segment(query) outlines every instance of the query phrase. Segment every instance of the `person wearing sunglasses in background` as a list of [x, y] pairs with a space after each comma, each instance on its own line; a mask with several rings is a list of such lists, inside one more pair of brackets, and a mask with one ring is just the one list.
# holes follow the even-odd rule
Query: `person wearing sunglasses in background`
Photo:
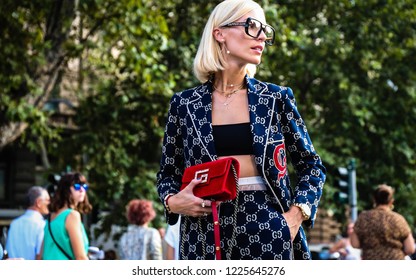
[[44, 230], [44, 238], [42, 256], [42, 260], [87, 260], [89, 243], [88, 237], [81, 219], [81, 214], [87, 214], [93, 209], [89, 202], [87, 192], [88, 188], [88, 184], [85, 177], [79, 173], [69, 173], [62, 176], [60, 180], [54, 197], [52, 198], [50, 210], [51, 213], [47, 220]]
[[[180, 192], [183, 171], [190, 166], [230, 156], [239, 160], [240, 170], [237, 221], [234, 229], [234, 202], [222, 202], [218, 208], [221, 231], [221, 259], [312, 259], [302, 223], [309, 227], [313, 225], [326, 176], [326, 170], [310, 139], [304, 122], [298, 111], [293, 93], [290, 88], [254, 79], [256, 67], [260, 63], [264, 48], [273, 45], [275, 38], [275, 29], [266, 24], [264, 11], [256, 2], [248, 0], [225, 0], [215, 7], [206, 24], [194, 62], [194, 74], [202, 84], [175, 94], [171, 100], [166, 125], [159, 171], [157, 175], [157, 188], [161, 201], [165, 204], [167, 222], [172, 225], [181, 217], [181, 242], [179, 258], [184, 259], [215, 259], [215, 251], [211, 202], [194, 196], [193, 188], [202, 181], [195, 179]], [[287, 153], [290, 157], [297, 176], [296, 186], [291, 187], [286, 165]], [[185, 219], [189, 223], [184, 227]]]

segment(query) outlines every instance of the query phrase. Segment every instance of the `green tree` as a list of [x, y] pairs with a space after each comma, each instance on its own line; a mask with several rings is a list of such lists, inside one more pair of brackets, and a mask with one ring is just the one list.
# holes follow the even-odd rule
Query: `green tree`
[[0, 66], [0, 86], [2, 90], [0, 97], [0, 149], [19, 139], [23, 139], [29, 147], [39, 146], [38, 142], [42, 137], [55, 138], [59, 136], [48, 125], [48, 117], [43, 108], [46, 102], [53, 94], [60, 81], [62, 70], [68, 60], [73, 54], [70, 50], [71, 41], [73, 37], [70, 32], [75, 14], [75, 1], [20, 1], [6, 0], [1, 3], [2, 12], [0, 16], [1, 31], [0, 42], [2, 49], [0, 56], [2, 62]]
[[[161, 3], [157, 1], [113, 1], [107, 10], [101, 8], [103, 3], [97, 3], [96, 8], [86, 4], [81, 11], [84, 26], [88, 31], [96, 23], [97, 19], [104, 18], [110, 10], [116, 15], [107, 19], [95, 36], [90, 38], [88, 52], [84, 52], [82, 69], [83, 83], [79, 90], [80, 103], [77, 112], [77, 122], [82, 129], [62, 144], [83, 156], [81, 161], [74, 161], [74, 166], [81, 166], [88, 174], [95, 187], [95, 203], [101, 210], [109, 210], [110, 214], [105, 221], [104, 228], [115, 223], [125, 223], [124, 210], [128, 200], [135, 198], [146, 198], [159, 202], [155, 187], [156, 170], [160, 156], [160, 140], [163, 134], [164, 117], [174, 84], [173, 74], [168, 71], [166, 58], [161, 54], [168, 49], [169, 30], [165, 19], [160, 10]], [[162, 215], [154, 224], [161, 225], [165, 222]], [[155, 207], [162, 213], [161, 203], [155, 203]]]
[[322, 202], [322, 206], [340, 210], [332, 201], [334, 175], [336, 166], [345, 166], [351, 157], [357, 159], [357, 174], [360, 209], [371, 207], [370, 194], [374, 185], [384, 182], [397, 188], [397, 208], [415, 226], [414, 214], [416, 209], [410, 205], [416, 194], [414, 188], [416, 181], [414, 148], [416, 144], [412, 125], [415, 121], [415, 92], [416, 8], [411, 1], [294, 1], [283, 1], [269, 6], [269, 20], [277, 27], [278, 33], [277, 47], [270, 51], [268, 58], [269, 69], [260, 73], [267, 79], [276, 80], [293, 88], [316, 146], [328, 168], [328, 178]]
[[[0, 80], [2, 86], [0, 124], [1, 148], [16, 141], [37, 151], [44, 149], [44, 153], [53, 158], [55, 171], [63, 170], [70, 166], [87, 174], [93, 185], [91, 194], [96, 209], [111, 210], [107, 225], [116, 222], [125, 223], [124, 208], [130, 198], [143, 197], [157, 201], [154, 184], [163, 127], [164, 116], [174, 83], [171, 73], [167, 72], [167, 61], [162, 53], [168, 50], [168, 27], [160, 9], [161, 4], [157, 1], [116, 1], [81, 0], [77, 1], [2, 1], [1, 23], [4, 28], [0, 39], [5, 51], [0, 52], [3, 59]], [[50, 125], [50, 115], [43, 108], [49, 97], [59, 96], [63, 89], [68, 93], [77, 97], [75, 121], [79, 130], [69, 135]], [[39, 146], [38, 138], [47, 137]], [[156, 204], [156, 209], [161, 210], [160, 204]], [[161, 225], [161, 218], [155, 222]], [[69, 87], [64, 89], [69, 82]]]
[[[112, 223], [124, 223], [124, 206], [130, 198], [139, 197], [153, 199], [160, 214], [162, 209], [155, 190], [155, 176], [158, 166], [160, 146], [169, 99], [173, 92], [194, 86], [198, 83], [192, 74], [192, 64], [204, 25], [212, 9], [219, 1], [172, 0], [164, 2], [139, 0], [19, 1], [6, 0], [1, 2], [2, 12], [0, 16], [2, 49], [0, 56], [3, 62], [0, 68], [0, 148], [19, 140], [25, 145], [40, 150], [38, 139], [45, 137], [49, 155], [54, 157], [60, 170], [69, 165], [86, 172], [93, 185], [92, 192], [96, 209], [109, 210], [110, 214], [104, 226], [107, 230]], [[326, 1], [322, 0], [308, 1], [296, 0], [272, 1], [258, 1], [265, 8], [267, 21], [276, 28], [277, 36], [275, 45], [266, 49], [256, 77], [293, 88], [301, 113], [305, 120], [315, 146], [328, 168], [328, 180], [325, 187], [321, 207], [334, 210], [339, 220], [345, 219], [342, 208], [333, 201], [335, 168], [347, 164], [350, 158], [355, 158], [357, 163], [357, 179], [360, 210], [371, 206], [370, 194], [373, 187], [382, 181], [397, 188], [396, 207], [414, 227], [416, 207], [411, 203], [416, 197], [415, 185], [416, 181], [415, 134], [413, 126], [416, 122], [415, 58], [416, 42], [416, 8], [412, 0]], [[75, 76], [75, 86], [65, 90], [77, 95], [76, 121], [79, 131], [59, 141], [59, 131], [48, 125], [49, 115], [41, 109], [48, 98], [58, 93], [69, 76]], [[161, 225], [164, 219], [161, 215], [155, 224]]]

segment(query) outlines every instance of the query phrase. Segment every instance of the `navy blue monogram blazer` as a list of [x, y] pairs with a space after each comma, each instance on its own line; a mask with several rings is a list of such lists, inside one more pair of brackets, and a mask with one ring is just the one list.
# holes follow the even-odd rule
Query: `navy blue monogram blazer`
[[[259, 173], [270, 191], [277, 199], [282, 212], [286, 212], [292, 203], [305, 203], [311, 208], [311, 218], [305, 222], [305, 226], [313, 226], [326, 176], [326, 171], [319, 156], [315, 150], [307, 131], [305, 124], [297, 109], [295, 98], [291, 89], [273, 84], [263, 82], [246, 76], [250, 119], [255, 162]], [[162, 202], [168, 193], [179, 193], [183, 171], [187, 167], [217, 159], [212, 128], [212, 81], [208, 81], [202, 85], [174, 94], [170, 104], [163, 143], [160, 170], [157, 175], [157, 187]], [[287, 167], [287, 158], [288, 154], [297, 176], [297, 184], [291, 188]], [[165, 212], [168, 224], [175, 224], [178, 218], [177, 214]]]

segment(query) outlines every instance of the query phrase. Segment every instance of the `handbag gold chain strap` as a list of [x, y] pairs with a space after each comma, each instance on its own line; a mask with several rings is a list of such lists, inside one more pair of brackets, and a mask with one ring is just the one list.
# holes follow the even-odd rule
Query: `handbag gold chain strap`
[[[235, 165], [231, 165], [236, 183], [236, 197], [234, 200], [234, 206], [233, 221], [234, 223], [233, 228], [233, 232], [230, 244], [226, 253], [227, 260], [231, 259], [232, 250], [235, 243], [236, 227], [237, 223], [238, 205], [239, 189], [238, 178], [236, 170], [234, 166]], [[199, 234], [202, 238], [201, 243], [202, 241], [202, 248], [203, 258], [205, 261], [206, 257], [206, 235], [205, 237], [202, 231], [202, 218], [198, 216], [198, 226]], [[181, 251], [182, 259], [185, 259], [184, 251], [185, 245], [185, 238], [184, 238], [186, 231], [188, 221], [189, 217], [185, 215], [182, 230], [181, 243], [180, 247]], [[205, 219], [208, 217], [204, 217]]]

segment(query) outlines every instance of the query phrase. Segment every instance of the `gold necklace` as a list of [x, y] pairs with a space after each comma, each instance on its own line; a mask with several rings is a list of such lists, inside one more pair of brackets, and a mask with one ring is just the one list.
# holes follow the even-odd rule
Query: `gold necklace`
[[226, 92], [218, 90], [214, 85], [213, 88], [220, 94], [218, 95], [222, 95], [225, 97], [225, 101], [223, 102], [218, 99], [217, 99], [222, 105], [226, 107], [227, 111], [228, 110], [229, 103], [230, 105], [233, 100], [234, 100], [233, 95], [237, 93], [237, 92], [243, 88], [243, 87], [242, 83], [238, 88], [233, 90], [229, 92], [225, 91]]
[[230, 88], [236, 87], [240, 87], [244, 84], [242, 83], [241, 83], [237, 85], [233, 84], [226, 84], [226, 87], [232, 87]]
[[[237, 85], [233, 84], [227, 84], [225, 85], [226, 89], [228, 87], [234, 88], [232, 87], [239, 87], [243, 85], [243, 83], [241, 83]], [[215, 88], [215, 85], [214, 86]]]
[[[237, 88], [230, 91], [225, 91], [219, 90], [214, 84], [213, 86], [214, 90], [215, 90], [223, 95], [227, 98], [229, 98], [234, 94], [243, 88], [243, 84], [244, 83], [240, 84]], [[233, 87], [234, 87], [234, 85], [230, 85]]]

